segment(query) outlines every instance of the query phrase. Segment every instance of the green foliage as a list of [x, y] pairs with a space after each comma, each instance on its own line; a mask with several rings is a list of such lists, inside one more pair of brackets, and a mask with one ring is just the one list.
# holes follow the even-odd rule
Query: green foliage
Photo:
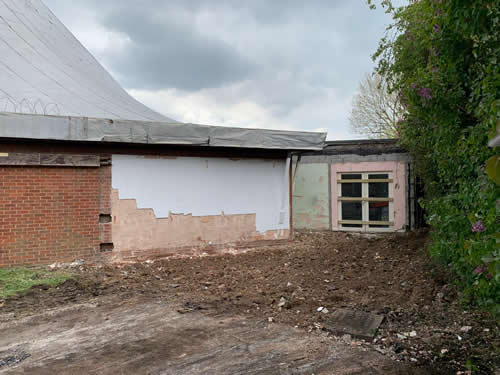
[[430, 251], [435, 258], [452, 268], [470, 303], [476, 303], [500, 314], [500, 255], [498, 243], [498, 226], [497, 199], [500, 195], [499, 186], [486, 175], [497, 176], [498, 159], [495, 150], [488, 148], [488, 139], [494, 136], [500, 119], [498, 111], [500, 100], [500, 0], [419, 0], [397, 9], [386, 2], [381, 2], [393, 16], [393, 21], [373, 57], [378, 63], [376, 71], [386, 79], [392, 92], [398, 93], [407, 111], [401, 127], [401, 141], [415, 159], [417, 171], [424, 180], [426, 195], [422, 203], [428, 215], [427, 219], [432, 228], [432, 240]]
[[486, 163], [486, 170], [488, 177], [498, 185], [500, 185], [500, 155], [493, 155]]
[[10, 296], [29, 290], [33, 285], [44, 285], [53, 286], [58, 285], [72, 277], [72, 273], [61, 271], [52, 271], [40, 269], [18, 268], [0, 268], [0, 298], [4, 298]]
[[465, 366], [469, 372], [474, 373], [475, 373], [479, 370], [477, 366], [473, 364], [474, 363], [470, 360], [467, 360]]

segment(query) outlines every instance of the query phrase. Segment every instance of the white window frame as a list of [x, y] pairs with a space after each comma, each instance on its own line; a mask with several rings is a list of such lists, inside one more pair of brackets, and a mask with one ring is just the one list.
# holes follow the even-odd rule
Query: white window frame
[[[338, 218], [338, 229], [344, 231], [367, 232], [394, 232], [394, 220], [393, 183], [392, 172], [384, 171], [356, 172], [354, 171], [337, 172], [337, 196]], [[370, 223], [378, 223], [369, 221], [369, 203], [375, 201], [385, 201], [389, 202], [389, 216], [388, 227], [384, 228], [370, 227]], [[361, 201], [362, 205], [362, 220], [360, 221], [361, 227], [345, 227], [342, 218], [342, 202], [347, 200], [357, 202]], [[360, 182], [362, 187], [362, 192], [361, 197], [343, 199], [342, 195], [342, 183], [346, 180], [342, 180], [342, 175], [346, 174], [360, 174], [361, 178]], [[388, 182], [388, 198], [369, 198], [369, 182]], [[388, 179], [369, 179], [368, 176], [372, 174], [388, 174]], [[357, 180], [347, 180], [355, 183]]]

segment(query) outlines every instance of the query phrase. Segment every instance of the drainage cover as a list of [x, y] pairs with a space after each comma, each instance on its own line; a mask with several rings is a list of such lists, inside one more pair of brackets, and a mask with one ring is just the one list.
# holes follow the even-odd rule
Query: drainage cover
[[365, 312], [343, 309], [339, 309], [332, 313], [331, 317], [328, 321], [324, 323], [325, 328], [336, 334], [342, 335], [343, 334], [349, 334], [355, 337], [370, 340], [372, 340], [384, 318], [383, 316]]

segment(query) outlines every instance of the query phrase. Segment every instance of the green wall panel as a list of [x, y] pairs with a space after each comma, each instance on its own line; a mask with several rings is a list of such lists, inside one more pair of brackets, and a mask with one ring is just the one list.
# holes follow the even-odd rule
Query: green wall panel
[[295, 229], [304, 229], [325, 230], [329, 229], [330, 224], [329, 215], [329, 183], [328, 164], [324, 163], [318, 164], [299, 164], [295, 172], [293, 184], [293, 224]]

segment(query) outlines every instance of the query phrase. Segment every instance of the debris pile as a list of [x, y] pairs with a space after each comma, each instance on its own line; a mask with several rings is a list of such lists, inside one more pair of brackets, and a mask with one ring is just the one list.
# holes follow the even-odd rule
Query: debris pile
[[[368, 237], [349, 233], [321, 233], [299, 233], [294, 241], [283, 245], [263, 247], [225, 255], [167, 259], [135, 264], [94, 267], [84, 264], [74, 268], [79, 274], [77, 280], [70, 280], [58, 287], [45, 290], [36, 287], [27, 295], [6, 300], [0, 310], [19, 316], [62, 304], [79, 302], [119, 295], [121, 303], [137, 303], [137, 298], [170, 300], [183, 306], [182, 313], [203, 309], [220, 314], [247, 314], [260, 319], [266, 324], [286, 324], [307, 331], [319, 331], [329, 335], [332, 340], [341, 340], [382, 353], [393, 359], [436, 369], [443, 373], [465, 371], [471, 366], [479, 373], [489, 373], [496, 367], [500, 367], [498, 354], [494, 351], [500, 346], [500, 338], [497, 322], [487, 314], [479, 311], [466, 311], [460, 303], [460, 297], [445, 273], [431, 262], [424, 249], [426, 238], [425, 233], [406, 233], [381, 235]], [[359, 324], [365, 329], [359, 332], [351, 327], [339, 330], [338, 319], [347, 312], [363, 316]]]

